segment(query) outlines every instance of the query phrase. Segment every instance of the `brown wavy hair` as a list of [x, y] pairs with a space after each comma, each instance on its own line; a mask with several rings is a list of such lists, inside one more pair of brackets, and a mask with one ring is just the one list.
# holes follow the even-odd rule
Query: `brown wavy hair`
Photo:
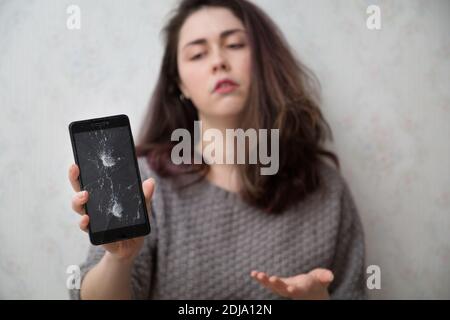
[[279, 213], [321, 187], [323, 183], [320, 175], [319, 168], [324, 159], [331, 160], [339, 169], [339, 161], [334, 153], [324, 148], [323, 144], [328, 139], [332, 139], [331, 129], [319, 109], [318, 82], [314, 74], [294, 56], [284, 37], [276, 25], [260, 8], [246, 0], [185, 0], [180, 2], [163, 30], [165, 49], [159, 75], [138, 140], [137, 151], [138, 156], [147, 156], [150, 165], [160, 176], [169, 177], [195, 172], [200, 174], [200, 178], [204, 179], [210, 167], [205, 163], [175, 166], [170, 159], [171, 151], [175, 144], [171, 139], [172, 132], [178, 128], [186, 128], [194, 138], [194, 121], [198, 120], [197, 110], [190, 100], [180, 99], [179, 78], [177, 62], [177, 51], [179, 32], [186, 18], [194, 12], [204, 7], [220, 7], [228, 9], [242, 22], [247, 32], [252, 58], [251, 83], [241, 123], [243, 129], [249, 128], [260, 129], [279, 129], [279, 169], [276, 175], [260, 175], [261, 164], [248, 164], [238, 165], [238, 169], [241, 186], [240, 196], [249, 204], [271, 213]]

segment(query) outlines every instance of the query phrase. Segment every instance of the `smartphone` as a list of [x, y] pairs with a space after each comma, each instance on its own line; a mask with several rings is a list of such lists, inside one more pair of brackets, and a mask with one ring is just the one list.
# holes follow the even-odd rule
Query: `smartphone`
[[78, 166], [80, 171], [79, 179], [81, 190], [89, 191], [89, 197], [84, 209], [90, 218], [89, 229], [90, 242], [94, 245], [98, 245], [143, 236], [150, 233], [150, 225], [143, 193], [141, 179], [129, 119], [125, 114], [73, 122], [69, 126], [69, 130], [75, 162]]

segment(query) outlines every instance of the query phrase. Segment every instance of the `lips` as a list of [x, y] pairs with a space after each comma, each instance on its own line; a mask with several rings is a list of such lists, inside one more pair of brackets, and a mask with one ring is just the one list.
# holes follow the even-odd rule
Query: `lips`
[[223, 79], [218, 81], [215, 86], [214, 88], [214, 92], [222, 93], [226, 93], [230, 92], [234, 90], [238, 87], [238, 84], [232, 80], [227, 78], [228, 79]]

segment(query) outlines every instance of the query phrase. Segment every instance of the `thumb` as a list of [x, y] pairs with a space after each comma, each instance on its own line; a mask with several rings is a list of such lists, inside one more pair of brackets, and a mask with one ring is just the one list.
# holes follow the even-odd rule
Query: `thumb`
[[320, 281], [323, 284], [327, 286], [333, 281], [334, 277], [333, 273], [330, 270], [322, 268], [318, 268], [311, 271], [310, 274]]
[[143, 191], [147, 207], [148, 205], [149, 207], [151, 200], [155, 187], [155, 181], [153, 178], [149, 178], [144, 181], [142, 187], [143, 187]]

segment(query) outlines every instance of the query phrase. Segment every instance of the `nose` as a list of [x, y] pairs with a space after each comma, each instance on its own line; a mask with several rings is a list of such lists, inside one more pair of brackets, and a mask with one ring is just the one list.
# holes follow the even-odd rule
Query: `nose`
[[215, 54], [213, 55], [212, 68], [213, 73], [217, 73], [219, 71], [228, 71], [230, 68], [228, 62], [220, 50], [217, 50]]

